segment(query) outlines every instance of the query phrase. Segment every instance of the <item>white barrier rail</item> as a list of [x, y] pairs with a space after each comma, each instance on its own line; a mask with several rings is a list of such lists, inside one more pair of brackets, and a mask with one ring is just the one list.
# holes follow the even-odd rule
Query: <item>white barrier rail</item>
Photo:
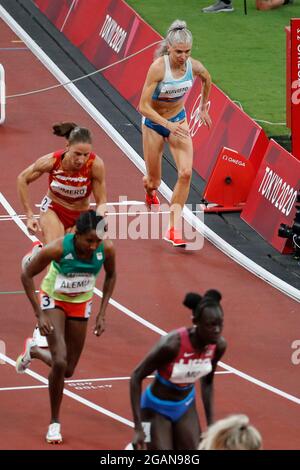
[[4, 68], [1, 63], [0, 66], [0, 124], [4, 123], [5, 119], [5, 107], [6, 101], [5, 82], [5, 73]]

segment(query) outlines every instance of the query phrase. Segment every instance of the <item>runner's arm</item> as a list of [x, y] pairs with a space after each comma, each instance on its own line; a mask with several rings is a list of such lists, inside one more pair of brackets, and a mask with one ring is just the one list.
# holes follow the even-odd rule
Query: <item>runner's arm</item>
[[201, 382], [201, 389], [202, 399], [206, 417], [208, 427], [214, 422], [213, 411], [213, 384], [215, 371], [217, 366], [218, 362], [224, 354], [226, 350], [227, 344], [224, 338], [222, 336], [218, 343], [216, 348], [215, 355], [212, 361], [212, 371], [208, 375], [203, 377], [200, 382]]
[[202, 82], [201, 96], [200, 103], [200, 117], [204, 123], [210, 128], [212, 123], [208, 111], [208, 101], [211, 89], [211, 83], [212, 85], [211, 77], [209, 73], [205, 67], [197, 60], [191, 59], [192, 61], [193, 74], [199, 77]]
[[39, 318], [42, 313], [37, 297], [35, 292], [36, 290], [33, 278], [40, 273], [54, 260], [59, 261], [63, 253], [62, 239], [58, 239], [42, 248], [33, 258], [30, 262], [25, 268], [22, 272], [21, 276], [21, 280], [25, 290], [25, 292], [33, 308], [36, 317]]
[[111, 240], [104, 240], [105, 248], [105, 262], [104, 260], [105, 277], [102, 292], [103, 290], [103, 295], [99, 312], [96, 318], [96, 324], [94, 330], [94, 334], [99, 337], [103, 332], [105, 328], [104, 324], [105, 320], [105, 315], [107, 306], [112, 294], [116, 281], [115, 255], [115, 250]]
[[130, 384], [130, 394], [131, 404], [135, 429], [135, 434], [133, 439], [133, 443], [137, 449], [145, 450], [146, 446], [144, 441], [145, 437], [142, 425], [141, 408], [142, 383], [144, 379], [155, 371], [173, 360], [177, 355], [179, 350], [180, 344], [179, 336], [177, 332], [172, 332], [166, 336], [162, 337], [158, 342], [135, 369], [131, 375]]
[[141, 96], [138, 108], [140, 112], [144, 117], [148, 118], [158, 124], [167, 128], [169, 123], [170, 122], [153, 109], [152, 102], [152, 96], [158, 83], [163, 80], [163, 66], [161, 61], [155, 61], [150, 67], [148, 72]]
[[43, 174], [50, 171], [53, 167], [54, 162], [53, 153], [51, 153], [40, 158], [34, 163], [21, 172], [18, 176], [17, 181], [17, 188], [18, 194], [25, 211], [27, 218], [33, 218], [34, 214], [30, 201], [28, 189], [29, 184], [36, 180]]
[[106, 192], [105, 171], [105, 167], [103, 161], [97, 156], [93, 164], [92, 171], [92, 189], [96, 204], [96, 211], [98, 215], [104, 216], [106, 212], [106, 207], [107, 199]]

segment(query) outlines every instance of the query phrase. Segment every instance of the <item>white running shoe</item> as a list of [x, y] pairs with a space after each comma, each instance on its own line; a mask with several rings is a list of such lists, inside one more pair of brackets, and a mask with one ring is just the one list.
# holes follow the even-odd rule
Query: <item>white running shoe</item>
[[58, 444], [62, 443], [62, 436], [60, 430], [61, 432], [61, 427], [60, 423], [53, 423], [49, 425], [47, 434], [46, 435], [46, 439], [47, 443], [52, 444]]
[[124, 450], [134, 450], [133, 444], [131, 442], [127, 444]]
[[31, 350], [36, 344], [33, 338], [27, 338], [25, 342], [25, 348], [23, 353], [17, 358], [16, 363], [16, 372], [20, 374], [21, 374], [25, 373], [25, 370], [30, 366], [32, 359], [30, 354]]
[[33, 243], [33, 246], [30, 252], [27, 253], [22, 259], [21, 266], [23, 271], [25, 269], [35, 255], [43, 248], [43, 244], [39, 241], [37, 241]]
[[38, 326], [36, 326], [33, 332], [33, 339], [38, 347], [43, 348], [48, 348], [48, 344], [46, 336], [42, 336], [41, 334]]

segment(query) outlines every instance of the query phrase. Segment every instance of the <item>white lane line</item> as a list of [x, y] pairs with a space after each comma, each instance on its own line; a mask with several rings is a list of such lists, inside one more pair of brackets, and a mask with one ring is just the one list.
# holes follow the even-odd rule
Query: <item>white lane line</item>
[[[6, 23], [26, 45], [57, 80], [60, 84], [69, 83], [63, 86], [79, 104], [104, 131], [138, 169], [144, 174], [146, 173], [146, 168], [144, 160], [139, 155], [105, 118], [79, 90], [62, 71], [47, 55], [41, 48], [0, 4], [0, 16]], [[270, 285], [299, 302], [300, 302], [300, 290], [290, 285], [263, 268], [233, 247], [214, 232], [193, 214], [191, 210], [185, 207], [183, 211], [183, 216], [187, 222], [228, 257]], [[173, 193], [170, 188], [163, 182], [162, 182], [159, 188], [160, 193], [170, 202]]]
[[[130, 376], [126, 377], [115, 377], [105, 378], [81, 379], [65, 380], [65, 384], [79, 384], [88, 383], [101, 382], [124, 381], [128, 381], [130, 380]], [[5, 391], [20, 391], [25, 390], [44, 389], [49, 387], [46, 385], [39, 385], [37, 386], [26, 386], [6, 387], [0, 388], [0, 392]], [[215, 374], [218, 375], [225, 375], [232, 374], [232, 372], [230, 371], [216, 371]], [[147, 377], [147, 379], [151, 379], [155, 377], [156, 376], [152, 375]]]
[[[106, 206], [132, 206], [136, 205], [137, 206], [141, 205], [145, 205], [145, 202], [141, 201], [137, 201], [133, 200], [132, 201], [126, 200], [122, 201], [116, 202], [108, 202], [107, 201]], [[96, 203], [92, 202], [91, 204], [90, 202], [90, 206], [96, 206]], [[35, 204], [36, 207], [41, 207], [41, 204]]]
[[[151, 215], [170, 214], [170, 211], [139, 211], [137, 212], [108, 212], [107, 211], [106, 216], [134, 216], [147, 215]], [[0, 222], [3, 221], [13, 221], [13, 217], [11, 216], [0, 215]], [[17, 218], [18, 216], [20, 220], [27, 220], [27, 216], [22, 214], [18, 215], [16, 214]], [[39, 213], [38, 215], [33, 216], [37, 219], [41, 218], [40, 217]]]
[[[100, 406], [95, 404], [89, 400], [83, 398], [77, 394], [66, 389], [65, 388], [63, 394], [86, 406], [94, 410], [126, 425], [130, 427], [134, 427], [134, 424], [130, 421], [124, 418], [119, 415], [108, 410]], [[49, 381], [44, 377], [28, 369], [25, 372], [25, 373], [40, 382], [41, 382], [47, 386]], [[13, 367], [15, 367], [16, 362], [4, 354], [0, 353], [0, 359]]]
[[41, 389], [45, 389], [49, 387], [46, 385], [40, 385], [38, 386], [26, 386], [12, 387], [8, 387], [0, 388], [0, 392], [7, 391], [17, 391], [28, 390]]
[[[231, 372], [240, 377], [258, 386], [282, 397], [295, 403], [300, 404], [300, 398], [294, 396], [268, 384], [253, 377], [247, 374], [220, 361], [218, 365], [226, 370]], [[162, 336], [168, 333], [152, 324], [119, 303], [110, 298], [109, 303], [117, 309], [136, 321], [140, 323], [144, 326], [157, 333]], [[0, 202], [10, 215], [15, 214], [15, 211], [3, 195], [4, 194], [0, 193]], [[16, 215], [13, 220], [23, 232], [27, 237], [31, 238], [28, 233], [25, 224], [21, 221], [20, 221]], [[102, 298], [102, 292], [97, 288], [95, 288], [94, 291], [98, 296]], [[38, 240], [35, 236], [35, 241]]]

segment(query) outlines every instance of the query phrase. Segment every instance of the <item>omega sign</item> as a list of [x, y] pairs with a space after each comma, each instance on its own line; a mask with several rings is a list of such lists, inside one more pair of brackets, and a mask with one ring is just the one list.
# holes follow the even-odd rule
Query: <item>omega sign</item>
[[116, 53], [119, 53], [124, 43], [127, 36], [127, 32], [109, 15], [107, 14], [103, 25], [99, 35]]
[[230, 163], [232, 163], [236, 165], [245, 167], [245, 162], [243, 162], [237, 159], [232, 158], [232, 157], [225, 154], [226, 155], [223, 155], [222, 159]]

